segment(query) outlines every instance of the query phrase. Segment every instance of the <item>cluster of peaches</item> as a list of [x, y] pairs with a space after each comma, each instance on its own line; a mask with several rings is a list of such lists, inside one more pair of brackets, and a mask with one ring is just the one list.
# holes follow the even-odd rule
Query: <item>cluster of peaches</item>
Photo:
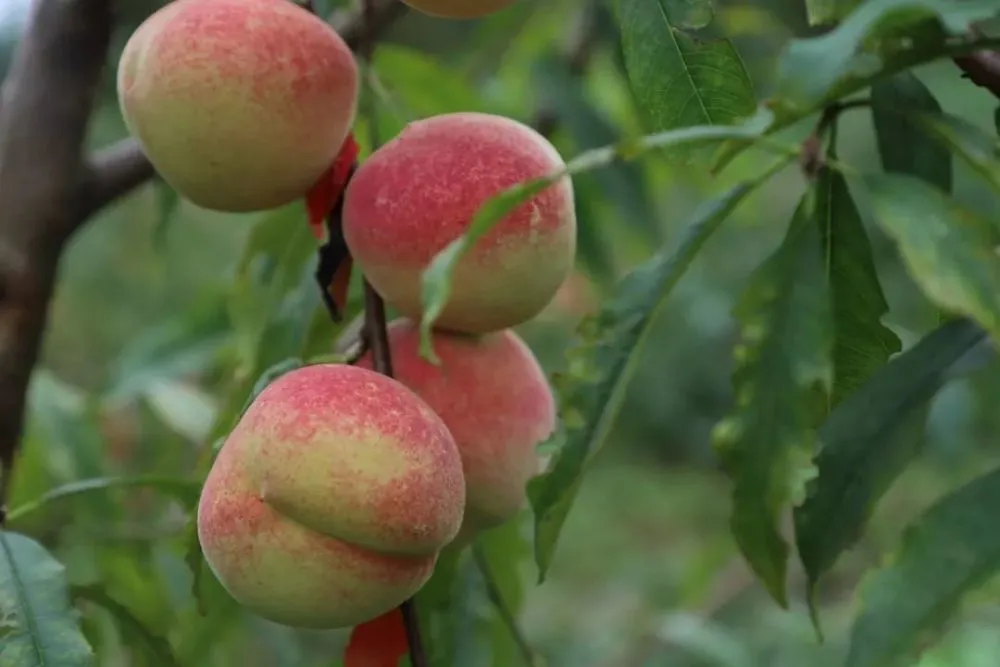
[[[415, 121], [361, 164], [344, 192], [343, 232], [354, 261], [381, 296], [402, 315], [388, 329], [395, 379], [374, 372], [369, 354], [354, 364], [313, 364], [278, 377], [257, 396], [224, 443], [204, 485], [197, 516], [199, 538], [208, 564], [234, 598], [256, 614], [286, 625], [317, 628], [350, 627], [379, 616], [411, 597], [426, 583], [444, 546], [467, 544], [480, 531], [510, 520], [525, 504], [525, 485], [542, 468], [537, 446], [553, 432], [556, 418], [553, 395], [536, 358], [511, 328], [533, 318], [551, 302], [573, 267], [576, 227], [571, 181], [564, 177], [504, 217], [456, 266], [450, 299], [436, 324], [432, 342], [441, 363], [426, 362], [419, 353], [420, 277], [434, 256], [464, 232], [481, 204], [512, 185], [556, 172], [565, 165], [551, 143], [526, 125], [494, 114], [452, 113]], [[360, 76], [351, 50], [328, 24], [290, 0], [175, 0], [145, 20], [128, 41], [118, 69], [118, 92], [126, 123], [163, 179], [190, 201], [207, 209], [234, 212], [262, 211], [302, 199], [330, 167], [349, 134], [355, 117]], [[512, 0], [406, 0], [414, 8], [440, 16], [466, 18], [498, 10]]]

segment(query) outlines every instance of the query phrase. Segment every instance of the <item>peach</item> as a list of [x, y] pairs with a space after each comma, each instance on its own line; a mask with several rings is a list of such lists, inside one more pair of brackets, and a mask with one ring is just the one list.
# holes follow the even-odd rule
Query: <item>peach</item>
[[[555, 148], [536, 131], [514, 120], [495, 115], [472, 112], [445, 114], [410, 123], [397, 137], [380, 148], [362, 164], [347, 187], [344, 206], [344, 236], [356, 262], [377, 291], [402, 314], [417, 320], [421, 315], [421, 276], [436, 254], [466, 231], [481, 204], [513, 185], [557, 172], [565, 165]], [[576, 228], [572, 182], [567, 175], [522, 204], [498, 222], [456, 265], [450, 298], [436, 324], [441, 328], [470, 333], [483, 333], [513, 327], [534, 317], [550, 302], [570, 272], [575, 260]]]
[[479, 18], [499, 11], [513, 4], [515, 0], [403, 0], [404, 3], [417, 10], [428, 15], [442, 18], [461, 19]]
[[[536, 448], [554, 431], [556, 420], [555, 402], [545, 375], [529, 347], [511, 330], [476, 336], [435, 331], [431, 336], [442, 364], [435, 366], [419, 356], [419, 326], [408, 319], [398, 319], [389, 324], [388, 333], [395, 377], [419, 395], [441, 417], [452, 433], [461, 455], [466, 482], [466, 507], [462, 530], [456, 542], [463, 542], [480, 530], [496, 526], [511, 518], [526, 504], [526, 482], [540, 472], [541, 460]], [[371, 367], [370, 352], [357, 363], [360, 367]]]
[[230, 594], [247, 609], [271, 621], [295, 627], [329, 628], [353, 626], [385, 613], [417, 592], [432, 574], [439, 550], [454, 539], [462, 523], [465, 489], [461, 460], [452, 436], [440, 418], [410, 390], [395, 380], [365, 369], [342, 365], [314, 365], [289, 372], [268, 385], [250, 406], [223, 445], [202, 489], [197, 516], [198, 535], [207, 563]]
[[202, 207], [219, 211], [242, 212], [275, 208], [304, 196], [334, 160], [354, 121], [358, 91], [357, 67], [350, 49], [329, 25], [289, 0], [175, 0], [150, 16], [130, 37], [121, 56], [117, 77], [118, 98], [126, 124], [161, 177], [187, 199]]

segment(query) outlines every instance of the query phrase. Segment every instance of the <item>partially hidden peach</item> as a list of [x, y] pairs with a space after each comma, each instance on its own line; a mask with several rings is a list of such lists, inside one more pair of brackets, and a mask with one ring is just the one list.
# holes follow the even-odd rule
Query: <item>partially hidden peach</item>
[[[361, 165], [346, 189], [344, 208], [344, 236], [356, 262], [377, 291], [403, 314], [415, 320], [421, 317], [421, 275], [437, 253], [468, 230], [472, 218], [482, 204], [513, 185], [558, 172], [565, 164], [556, 150], [544, 137], [525, 125], [506, 117], [472, 112], [445, 114], [410, 123], [397, 137], [380, 148]], [[435, 326], [471, 334], [496, 331], [521, 324], [538, 314], [552, 299], [573, 268], [576, 244], [576, 221], [571, 180], [566, 175], [503, 217], [456, 265], [450, 298]]]
[[403, 0], [404, 3], [421, 12], [431, 16], [454, 19], [468, 19], [482, 17], [499, 11], [513, 4], [516, 0]]
[[346, 627], [362, 623], [392, 609], [417, 592], [431, 575], [440, 549], [454, 539], [462, 523], [465, 489], [461, 460], [454, 441], [442, 420], [415, 394], [400, 383], [369, 370], [343, 365], [315, 365], [293, 371], [270, 383], [252, 403], [222, 447], [204, 485], [198, 508], [197, 531], [207, 563], [234, 599], [259, 616], [281, 624], [310, 628]]
[[117, 76], [118, 99], [128, 128], [162, 178], [193, 203], [216, 211], [244, 212], [274, 208], [304, 196], [334, 160], [354, 121], [358, 91], [357, 67], [350, 49], [329, 25], [289, 0], [174, 0], [150, 16], [132, 35], [121, 54]]
[[[461, 455], [466, 482], [466, 507], [462, 530], [456, 542], [463, 542], [481, 530], [496, 526], [512, 518], [526, 504], [526, 482], [540, 472], [541, 459], [536, 448], [554, 431], [556, 420], [555, 402], [545, 375], [529, 347], [511, 330], [476, 336], [435, 331], [432, 340], [442, 364], [435, 366], [419, 356], [419, 327], [408, 319], [397, 319], [390, 324], [388, 331], [395, 377], [418, 394], [441, 417], [452, 433]], [[358, 362], [359, 366], [371, 367], [370, 352]]]

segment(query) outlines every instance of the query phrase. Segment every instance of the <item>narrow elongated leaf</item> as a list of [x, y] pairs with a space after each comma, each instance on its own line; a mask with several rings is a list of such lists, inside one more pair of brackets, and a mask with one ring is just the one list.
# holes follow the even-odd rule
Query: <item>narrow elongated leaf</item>
[[544, 580], [563, 525], [573, 503], [588, 461], [601, 447], [616, 418], [628, 384], [641, 353], [648, 328], [670, 293], [707, 240], [743, 199], [786, 162], [782, 161], [754, 180], [742, 183], [696, 210], [674, 250], [656, 256], [630, 273], [619, 285], [600, 313], [581, 324], [576, 338], [567, 354], [568, 364], [567, 375], [560, 381], [560, 413], [566, 440], [547, 472], [529, 482], [528, 492], [535, 515], [535, 556], [539, 569], [539, 580]]
[[861, 589], [862, 608], [852, 628], [847, 667], [894, 667], [914, 664], [912, 657], [929, 644], [928, 639], [938, 633], [958, 607], [964, 595], [980, 585], [1000, 570], [1000, 531], [996, 531], [996, 508], [1000, 506], [1000, 469], [979, 477], [935, 504], [907, 530], [899, 555], [887, 567], [870, 575]]
[[804, 482], [803, 469], [814, 452], [815, 438], [811, 426], [812, 398], [818, 388], [829, 392], [832, 376], [832, 345], [830, 301], [818, 227], [813, 221], [817, 203], [815, 190], [807, 191], [780, 247], [754, 272], [733, 313], [740, 323], [742, 339], [735, 352], [737, 364], [733, 379], [735, 404], [732, 412], [716, 426], [713, 434], [718, 455], [733, 484], [731, 528], [743, 555], [779, 605], [787, 606], [785, 585], [788, 547], [778, 529], [779, 513], [797, 498]]
[[[973, 0], [957, 3], [946, 0], [872, 0], [862, 4], [835, 29], [822, 36], [792, 41], [779, 63], [777, 97], [784, 103], [794, 107], [812, 107], [829, 96], [844, 79], [863, 73], [876, 73], [886, 67], [883, 58], [901, 60], [916, 56], [924, 49], [933, 50], [940, 56], [945, 50], [945, 39], [950, 36], [965, 36], [974, 22], [996, 16], [1000, 12], [994, 0]], [[909, 41], [901, 40], [908, 35]]]
[[88, 667], [95, 664], [95, 656], [80, 630], [76, 613], [70, 606], [64, 567], [57, 561], [38, 543], [22, 535], [0, 531], [0, 667]]
[[708, 0], [681, 1], [677, 0], [622, 0], [619, 12], [625, 63], [632, 91], [651, 131], [659, 131], [696, 125], [725, 124], [753, 115], [756, 104], [752, 83], [740, 56], [729, 40], [699, 34], [713, 19], [713, 8]]
[[103, 587], [94, 585], [74, 587], [72, 593], [74, 597], [86, 600], [103, 608], [114, 618], [121, 636], [126, 642], [138, 644], [155, 665], [166, 667], [178, 667], [179, 663], [168, 640], [152, 631], [126, 606], [108, 594]]
[[[773, 115], [763, 108], [757, 115], [742, 125], [722, 126], [698, 126], [666, 131], [646, 136], [640, 139], [586, 151], [567, 163], [564, 169], [540, 178], [518, 184], [503, 191], [483, 203], [472, 218], [465, 233], [437, 253], [422, 274], [421, 356], [436, 364], [438, 360], [433, 350], [430, 333], [435, 322], [450, 298], [451, 282], [457, 264], [474, 245], [508, 214], [560, 179], [591, 171], [608, 165], [617, 160], [633, 160], [654, 150], [677, 145], [715, 142], [728, 139], [753, 142], [768, 125]], [[797, 153], [797, 149], [790, 147], [780, 147], [770, 142], [769, 146], [787, 154]]]
[[14, 508], [8, 514], [8, 520], [13, 521], [40, 510], [55, 501], [87, 494], [105, 492], [113, 489], [134, 488], [146, 488], [156, 490], [174, 497], [188, 508], [196, 504], [201, 484], [195, 480], [164, 476], [148, 475], [149, 476], [95, 478], [77, 481], [60, 486], [47, 492], [39, 498]]
[[[831, 292], [834, 324], [834, 379], [829, 404], [832, 408], [865, 382], [901, 348], [900, 338], [880, 321], [889, 310], [875, 267], [870, 241], [845, 180], [841, 174], [829, 168], [823, 168], [817, 178], [816, 220], [821, 232], [826, 269]], [[835, 151], [831, 149], [830, 154], [835, 158]]]
[[952, 159], [950, 151], [927, 135], [914, 121], [913, 114], [918, 112], [930, 117], [941, 114], [941, 107], [930, 91], [916, 75], [908, 71], [874, 84], [871, 94], [873, 119], [881, 161], [885, 171], [908, 174], [921, 178], [950, 193], [952, 187]]
[[919, 452], [917, 440], [894, 437], [897, 430], [918, 408], [930, 400], [947, 379], [954, 365], [985, 337], [985, 333], [970, 321], [962, 319], [946, 323], [883, 367], [863, 386], [844, 400], [830, 415], [818, 431], [823, 448], [815, 460], [819, 476], [808, 486], [808, 498], [794, 513], [798, 552], [807, 574], [811, 593], [820, 577], [834, 565], [837, 558], [859, 538], [877, 502]]
[[[943, 0], [871, 0], [835, 29], [821, 36], [793, 40], [781, 58], [777, 94], [765, 105], [775, 113], [766, 134], [771, 134], [788, 127], [821, 109], [826, 105], [868, 88], [874, 83], [905, 70], [948, 56], [961, 55], [1000, 47], [1000, 36], [972, 33], [965, 30], [974, 19], [997, 9], [989, 6], [990, 0], [965, 3], [950, 3]], [[747, 147], [747, 143], [730, 141], [719, 150], [713, 161], [713, 171], [720, 171]], [[935, 10], [960, 12], [966, 20], [954, 21], [951, 25], [962, 37], [945, 38], [936, 18]], [[854, 54], [866, 34], [868, 51]], [[846, 45], [853, 45], [850, 54], [840, 50]]]
[[873, 212], [878, 223], [897, 243], [910, 274], [926, 295], [938, 305], [951, 312], [966, 315], [978, 322], [996, 338], [1000, 338], [1000, 267], [994, 247], [995, 226], [978, 214], [965, 208], [936, 188], [914, 177], [889, 174], [873, 174], [864, 178], [871, 195]]
[[933, 138], [941, 142], [945, 150], [956, 154], [981, 176], [996, 190], [1000, 193], [1000, 140], [961, 118], [948, 114], [917, 114], [914, 120], [919, 127]]

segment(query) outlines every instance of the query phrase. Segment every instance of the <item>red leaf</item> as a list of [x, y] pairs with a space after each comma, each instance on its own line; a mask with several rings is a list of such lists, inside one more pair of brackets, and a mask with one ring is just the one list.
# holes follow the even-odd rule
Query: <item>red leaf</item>
[[359, 148], [353, 134], [349, 134], [334, 162], [307, 194], [306, 203], [310, 227], [317, 239], [323, 239], [324, 221], [342, 195], [352, 168], [359, 154]]
[[407, 653], [408, 647], [406, 632], [401, 611], [397, 608], [368, 622], [355, 627], [351, 635], [345, 654], [344, 667], [398, 667], [400, 659]]

